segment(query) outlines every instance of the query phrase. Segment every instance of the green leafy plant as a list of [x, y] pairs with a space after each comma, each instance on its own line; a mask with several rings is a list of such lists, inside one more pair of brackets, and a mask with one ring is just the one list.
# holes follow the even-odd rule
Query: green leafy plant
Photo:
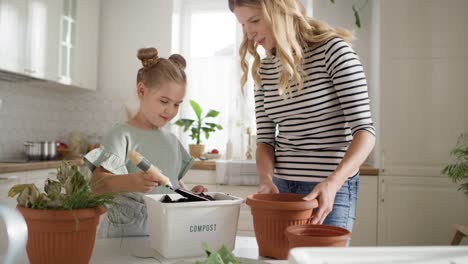
[[215, 251], [209, 247], [205, 242], [202, 246], [205, 251], [207, 255], [207, 258], [203, 261], [196, 261], [195, 264], [240, 264], [241, 262], [237, 260], [235, 256], [223, 245], [218, 251]]
[[190, 100], [190, 104], [195, 113], [197, 120], [183, 118], [176, 121], [175, 124], [184, 128], [184, 133], [190, 129], [191, 134], [190, 135], [191, 139], [195, 141], [197, 145], [201, 143], [201, 133], [203, 132], [205, 136], [205, 139], [208, 139], [211, 133], [217, 130], [221, 130], [224, 128], [220, 125], [212, 122], [206, 122], [205, 119], [210, 118], [214, 118], [219, 115], [219, 111], [213, 110], [209, 110], [205, 116], [202, 117], [203, 111], [200, 105], [194, 100]]
[[40, 209], [71, 210], [75, 209], [92, 208], [100, 206], [106, 206], [111, 204], [115, 194], [103, 194], [99, 195], [92, 192], [90, 186], [90, 179], [88, 179], [79, 171], [78, 167], [67, 162], [62, 162], [57, 171], [57, 180], [47, 179], [44, 188], [44, 192], [41, 193], [35, 184], [18, 184], [12, 187], [8, 193], [9, 198], [17, 196], [17, 201], [20, 206], [27, 208]]
[[[355, 18], [355, 25], [359, 28], [361, 28], [361, 21], [359, 13], [368, 3], [368, 0], [366, 0], [361, 6], [357, 7], [357, 6], [353, 4], [352, 6], [352, 10]], [[330, 0], [331, 3], [335, 4], [335, 0]]]
[[455, 163], [447, 165], [443, 170], [442, 174], [446, 175], [450, 178], [456, 183], [460, 183], [459, 191], [461, 189], [468, 197], [468, 133], [461, 135], [458, 139], [456, 147], [451, 151], [451, 156], [455, 157]]

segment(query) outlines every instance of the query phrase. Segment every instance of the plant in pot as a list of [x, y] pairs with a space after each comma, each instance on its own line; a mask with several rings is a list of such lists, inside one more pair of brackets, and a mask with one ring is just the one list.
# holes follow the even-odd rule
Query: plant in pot
[[214, 110], [210, 109], [206, 115], [202, 116], [203, 111], [200, 105], [194, 100], [190, 100], [190, 104], [196, 116], [196, 120], [184, 118], [178, 120], [174, 123], [183, 128], [186, 133], [190, 128], [190, 135], [191, 139], [195, 141], [196, 144], [189, 144], [189, 150], [191, 155], [196, 158], [200, 158], [200, 157], [204, 152], [205, 145], [201, 144], [201, 136], [202, 132], [205, 136], [205, 139], [208, 139], [211, 133], [217, 130], [223, 130], [222, 126], [216, 123], [204, 121], [209, 118], [214, 118], [219, 115], [219, 111]]
[[455, 163], [449, 164], [443, 169], [442, 174], [446, 175], [456, 183], [460, 183], [459, 190], [463, 191], [468, 197], [468, 133], [466, 133], [461, 135], [458, 139], [456, 147], [451, 151], [451, 156], [455, 157]]
[[90, 186], [90, 180], [81, 173], [76, 165], [64, 162], [57, 169], [57, 180], [47, 179], [42, 194], [34, 184], [19, 184], [12, 187], [7, 194], [11, 197], [17, 196], [17, 209], [24, 216], [28, 230], [27, 252], [31, 264], [40, 263], [89, 263], [95, 241], [96, 229], [100, 215], [106, 211], [106, 207], [112, 204], [115, 194], [104, 194], [100, 195], [92, 193]]

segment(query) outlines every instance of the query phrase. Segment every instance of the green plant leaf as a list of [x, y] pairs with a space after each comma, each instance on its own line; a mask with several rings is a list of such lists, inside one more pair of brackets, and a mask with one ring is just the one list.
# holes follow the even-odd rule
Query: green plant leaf
[[218, 130], [222, 130], [223, 128], [221, 125], [213, 123], [205, 122], [205, 125], [209, 126], [211, 128], [217, 128]]
[[60, 193], [62, 188], [62, 184], [58, 181], [54, 181], [54, 180], [47, 179], [46, 183], [44, 187], [44, 191], [48, 194], [56, 193]]
[[336, 2], [334, 0], [330, 0], [330, 2], [334, 4]]
[[216, 117], [218, 116], [220, 112], [215, 110], [208, 110], [210, 111], [206, 114], [205, 118], [210, 117]]
[[175, 124], [179, 126], [183, 127], [185, 133], [195, 121], [196, 120], [188, 119], [180, 119], [176, 121]]
[[359, 13], [354, 4], [352, 7], [352, 9], [354, 13], [355, 19], [355, 23], [358, 28], [361, 28], [361, 25]]
[[191, 106], [195, 113], [199, 121], [200, 120], [201, 120], [202, 109], [200, 105], [195, 101], [194, 100], [190, 100], [190, 102]]

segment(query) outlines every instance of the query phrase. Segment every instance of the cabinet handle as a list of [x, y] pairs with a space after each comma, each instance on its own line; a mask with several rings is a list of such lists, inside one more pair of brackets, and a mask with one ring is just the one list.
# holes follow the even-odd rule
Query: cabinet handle
[[384, 179], [382, 179], [381, 184], [380, 200], [382, 202], [384, 202], [385, 188]]

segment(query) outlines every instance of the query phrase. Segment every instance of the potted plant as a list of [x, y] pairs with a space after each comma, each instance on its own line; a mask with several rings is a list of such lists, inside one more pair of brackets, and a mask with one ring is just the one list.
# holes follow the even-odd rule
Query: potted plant
[[454, 156], [456, 160], [455, 163], [447, 165], [443, 170], [442, 174], [446, 175], [450, 178], [456, 183], [460, 183], [459, 191], [460, 189], [468, 196], [468, 133], [466, 133], [461, 135], [458, 139], [456, 147], [451, 151], [451, 156]]
[[106, 206], [110, 205], [115, 195], [111, 194], [98, 195], [91, 192], [90, 180], [81, 173], [76, 165], [64, 162], [57, 169], [57, 180], [47, 179], [42, 194], [34, 184], [19, 184], [12, 187], [9, 191], [9, 197], [17, 196], [17, 208], [25, 219], [28, 229], [27, 253], [31, 263], [89, 263], [95, 241], [96, 229], [100, 215], [106, 211]]
[[222, 126], [218, 124], [211, 122], [206, 122], [205, 119], [218, 117], [220, 111], [212, 110], [210, 109], [206, 115], [202, 116], [203, 111], [200, 105], [194, 100], [190, 100], [190, 104], [196, 116], [197, 120], [183, 118], [176, 121], [175, 124], [179, 126], [184, 128], [184, 133], [190, 129], [190, 135], [191, 139], [195, 141], [196, 144], [189, 144], [189, 150], [191, 155], [196, 158], [200, 158], [200, 157], [204, 152], [205, 145], [201, 144], [201, 134], [204, 133], [206, 139], [208, 139], [211, 133], [217, 130], [222, 130]]

